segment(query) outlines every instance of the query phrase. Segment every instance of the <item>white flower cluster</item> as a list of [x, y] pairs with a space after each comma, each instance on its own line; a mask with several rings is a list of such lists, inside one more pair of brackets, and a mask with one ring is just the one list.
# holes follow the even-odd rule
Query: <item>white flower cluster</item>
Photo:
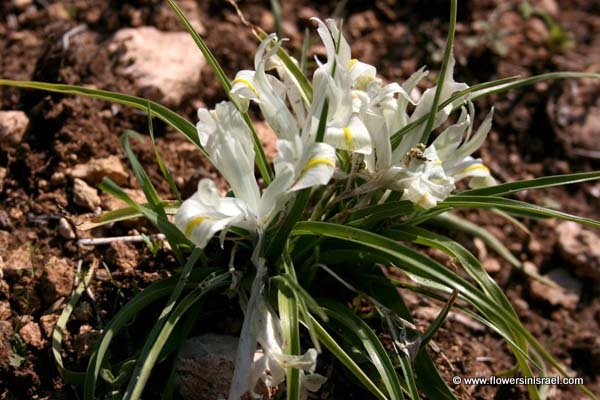
[[[446, 198], [455, 188], [455, 182], [470, 177], [470, 185], [476, 187], [494, 184], [489, 169], [478, 159], [471, 157], [484, 141], [491, 127], [491, 112], [473, 135], [474, 108], [463, 108], [457, 122], [446, 129], [427, 147], [419, 143], [425, 124], [421, 124], [404, 135], [396, 149], [392, 148], [391, 136], [405, 126], [428, 114], [432, 108], [436, 87], [426, 90], [416, 101], [409, 95], [426, 73], [422, 68], [401, 85], [394, 83], [384, 85], [376, 75], [375, 67], [351, 58], [350, 47], [333, 20], [317, 21], [319, 34], [327, 50], [327, 61], [319, 64], [313, 78], [314, 97], [309, 103], [295, 79], [276, 55], [280, 43], [274, 43], [274, 35], [267, 37], [260, 46], [255, 57], [255, 71], [241, 70], [233, 81], [231, 96], [236, 102], [222, 102], [213, 110], [199, 109], [197, 128], [200, 140], [213, 163], [230, 185], [235, 197], [220, 197], [213, 182], [205, 179], [199, 182], [197, 193], [183, 203], [175, 219], [176, 224], [198, 247], [204, 247], [215, 233], [221, 231], [223, 236], [232, 225], [260, 234], [297, 190], [328, 184], [336, 169], [336, 149], [349, 152], [357, 159], [364, 160], [357, 173], [366, 182], [358, 193], [384, 188], [401, 192], [403, 198], [429, 209]], [[275, 178], [262, 195], [254, 174], [254, 149], [250, 131], [238, 111], [247, 109], [250, 102], [256, 103], [270, 126], [276, 134], [278, 155], [274, 161]], [[440, 102], [444, 102], [457, 92], [467, 88], [467, 84], [454, 82], [452, 59], [441, 92]], [[323, 142], [316, 142], [317, 129], [325, 98], [329, 102]], [[434, 129], [446, 121], [452, 109], [452, 103], [436, 114]], [[277, 71], [279, 78], [265, 72], [273, 69]], [[412, 113], [408, 112], [409, 103], [415, 107]]]
[[[352, 58], [350, 47], [333, 20], [317, 21], [319, 34], [327, 51], [327, 62], [319, 63], [312, 80], [313, 98], [309, 100], [296, 79], [277, 55], [280, 45], [273, 35], [267, 37], [260, 46], [254, 60], [255, 71], [241, 70], [232, 82], [231, 101], [218, 104], [214, 110], [199, 109], [197, 129], [200, 141], [212, 162], [230, 185], [235, 197], [220, 197], [213, 181], [206, 179], [200, 181], [197, 192], [183, 203], [175, 217], [175, 225], [198, 247], [204, 247], [217, 232], [221, 232], [222, 241], [230, 227], [241, 228], [260, 237], [266, 228], [298, 190], [327, 184], [333, 176], [349, 179], [357, 178], [362, 184], [352, 190], [358, 195], [380, 189], [401, 192], [402, 198], [428, 209], [442, 201], [454, 190], [456, 181], [469, 177], [471, 186], [483, 186], [495, 183], [483, 161], [470, 157], [482, 144], [491, 127], [492, 112], [473, 134], [474, 109], [469, 102], [469, 109], [463, 108], [458, 120], [447, 128], [428, 146], [420, 144], [426, 124], [417, 125], [404, 136], [394, 149], [390, 138], [404, 127], [429, 114], [433, 106], [436, 87], [428, 89], [417, 100], [411, 96], [417, 84], [427, 74], [422, 68], [401, 85], [395, 83], [384, 85], [376, 75], [376, 68]], [[260, 300], [255, 298], [256, 310], [252, 323], [260, 325], [252, 330], [264, 353], [264, 357], [252, 366], [252, 378], [245, 389], [251, 390], [259, 378], [269, 386], [278, 385], [284, 378], [284, 368], [295, 367], [312, 374], [316, 363], [316, 352], [312, 348], [304, 356], [286, 356], [283, 351], [285, 345], [281, 338], [279, 322]], [[251, 102], [257, 104], [267, 122], [277, 136], [277, 156], [274, 161], [275, 177], [262, 194], [254, 174], [255, 153], [251, 132], [239, 112], [247, 110]], [[450, 61], [441, 92], [440, 103], [469, 86], [453, 80], [454, 60]], [[339, 152], [350, 154], [353, 165], [351, 174], [337, 169]], [[450, 104], [436, 114], [433, 129], [441, 126], [448, 118], [454, 105]], [[325, 128], [322, 141], [316, 141], [320, 122]], [[326, 101], [327, 105], [326, 122], [321, 120]], [[267, 72], [275, 69], [278, 77]]]

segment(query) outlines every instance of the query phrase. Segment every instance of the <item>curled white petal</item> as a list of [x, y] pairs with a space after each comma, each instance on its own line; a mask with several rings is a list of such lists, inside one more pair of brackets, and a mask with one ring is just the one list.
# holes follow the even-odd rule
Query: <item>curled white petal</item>
[[492, 176], [488, 167], [484, 165], [481, 159], [475, 159], [469, 156], [448, 171], [453, 177], [457, 181], [467, 178], [471, 178], [468, 186], [475, 188], [492, 186], [496, 184], [495, 180]]
[[[281, 322], [263, 298], [260, 297], [255, 304], [255, 315], [253, 321], [256, 339], [260, 345], [264, 355], [254, 362], [252, 366], [252, 378], [257, 377], [263, 381], [267, 387], [275, 387], [285, 380], [285, 370], [288, 368], [296, 368], [309, 373], [313, 373], [316, 367], [317, 355], [316, 350], [311, 348], [302, 355], [289, 355], [284, 352], [285, 346], [281, 324]], [[253, 388], [256, 383], [255, 379], [250, 381], [250, 388]]]
[[218, 193], [213, 181], [206, 179], [199, 181], [197, 193], [182, 203], [174, 218], [174, 223], [184, 234], [189, 239], [197, 246], [201, 248], [205, 247], [210, 239], [218, 232], [226, 229], [233, 225], [247, 229], [252, 229], [255, 224], [247, 206], [242, 200], [234, 198], [221, 198]]
[[336, 158], [335, 149], [326, 143], [314, 143], [306, 148], [300, 162], [296, 168], [296, 179], [294, 184], [289, 190], [295, 191], [314, 186], [327, 184], [333, 175], [336, 163]]
[[249, 103], [249, 101], [254, 101], [258, 102], [260, 100], [260, 96], [254, 82], [255, 71], [243, 70], [237, 73], [232, 83], [232, 87], [230, 92], [231, 96], [235, 99], [241, 110], [247, 111]]
[[327, 128], [324, 141], [337, 148], [353, 152], [365, 154], [370, 154], [372, 150], [371, 136], [363, 121], [356, 115], [352, 115], [345, 126], [331, 126]]
[[236, 197], [241, 199], [253, 210], [257, 209], [260, 196], [259, 189], [254, 174], [254, 159], [255, 155], [251, 132], [243, 120], [239, 112], [231, 102], [220, 102], [213, 111], [201, 110], [199, 114], [200, 120], [197, 125], [199, 137], [205, 142], [205, 148], [213, 165], [220, 171], [230, 185]]
[[320, 390], [323, 384], [327, 381], [326, 377], [322, 375], [317, 373], [307, 374], [303, 371], [300, 372], [300, 381], [301, 387], [300, 400], [307, 400], [310, 392], [314, 393]]

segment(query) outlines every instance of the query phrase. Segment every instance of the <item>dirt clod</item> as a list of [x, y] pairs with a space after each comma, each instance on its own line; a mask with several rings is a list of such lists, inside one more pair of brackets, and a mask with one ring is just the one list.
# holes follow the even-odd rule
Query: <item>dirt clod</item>
[[39, 349], [44, 348], [44, 340], [40, 328], [38, 324], [32, 321], [30, 321], [23, 326], [19, 331], [19, 335], [24, 342], [29, 346]]
[[2, 260], [0, 256], [0, 266], [5, 277], [10, 277], [15, 278], [33, 269], [31, 247], [24, 245], [26, 246], [21, 246], [9, 253], [6, 259]]
[[6, 321], [0, 321], [0, 371], [7, 370], [13, 353], [12, 350], [12, 346], [13, 328], [11, 323]]
[[74, 269], [65, 258], [51, 257], [44, 267], [44, 271], [40, 280], [40, 295], [46, 304], [51, 304], [59, 298], [67, 296], [71, 293], [74, 276]]
[[11, 316], [11, 307], [9, 301], [0, 301], [0, 321], [4, 321], [9, 319]]
[[94, 211], [100, 206], [101, 202], [100, 198], [96, 189], [90, 186], [84, 181], [80, 179], [76, 178], [74, 181], [73, 190], [73, 203], [90, 211]]
[[59, 317], [57, 314], [47, 314], [42, 316], [41, 316], [39, 320], [39, 325], [41, 329], [42, 332], [46, 338], [50, 338], [53, 330]]
[[138, 253], [136, 248], [131, 243], [120, 241], [116, 241], [111, 243], [106, 253], [106, 257], [110, 262], [119, 267], [120, 270], [124, 272], [131, 272], [138, 266]]

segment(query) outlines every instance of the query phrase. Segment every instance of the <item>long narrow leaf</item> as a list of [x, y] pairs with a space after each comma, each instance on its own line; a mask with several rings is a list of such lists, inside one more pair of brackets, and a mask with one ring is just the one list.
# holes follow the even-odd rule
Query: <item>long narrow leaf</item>
[[[137, 207], [132, 207], [131, 206], [103, 213], [98, 216], [77, 226], [78, 229], [83, 230], [89, 230], [109, 224], [117, 222], [124, 221], [136, 218], [143, 217], [143, 213], [139, 211]], [[167, 215], [174, 215], [177, 211], [179, 207], [179, 202], [175, 201], [162, 201], [161, 204]], [[150, 204], [145, 203], [140, 205], [142, 207], [148, 208]]]
[[61, 352], [62, 346], [62, 340], [67, 329], [66, 325], [72, 313], [90, 282], [95, 268], [91, 267], [85, 274], [83, 278], [77, 287], [73, 292], [67, 304], [61, 313], [52, 332], [52, 351], [57, 368], [60, 375], [67, 383], [77, 386], [82, 386], [85, 378], [85, 373], [70, 370], [64, 366]]
[[173, 127], [183, 134], [202, 151], [203, 154], [206, 154], [199, 141], [198, 135], [195, 126], [184, 118], [171, 110], [155, 102], [135, 96], [103, 90], [71, 85], [60, 84], [31, 81], [20, 81], [0, 79], [0, 85], [10, 86], [29, 89], [35, 89], [58, 93], [80, 95], [102, 100], [123, 105], [145, 111], [149, 108], [154, 115]]
[[[281, 320], [281, 324], [285, 342], [287, 344], [285, 350], [286, 354], [293, 355], [300, 355], [299, 313], [297, 301], [290, 290], [278, 290], [279, 315]], [[287, 396], [287, 400], [300, 400], [300, 371], [295, 368], [288, 368], [286, 372]]]
[[324, 300], [322, 302], [328, 315], [346, 327], [348, 331], [357, 335], [368, 354], [371, 361], [377, 369], [386, 388], [390, 399], [395, 400], [404, 398], [401, 386], [398, 377], [391, 361], [384, 347], [376, 335], [368, 325], [349, 310], [343, 305], [334, 301]]
[[179, 302], [155, 336], [154, 338], [152, 331], [149, 336], [155, 340], [145, 342], [153, 344], [147, 350], [143, 349], [137, 362], [142, 361], [140, 370], [134, 369], [132, 379], [122, 399], [138, 400], [141, 396], [146, 383], [162, 349], [177, 323], [186, 311], [202, 297], [211, 291], [219, 287], [225, 286], [231, 275], [227, 272], [218, 275], [206, 278], [197, 288], [193, 290]]
[[[445, 107], [451, 104], [453, 111], [459, 109], [465, 101], [470, 101], [492, 94], [505, 92], [517, 88], [523, 87], [547, 80], [570, 79], [600, 79], [600, 74], [594, 73], [587, 73], [566, 71], [541, 74], [531, 77], [519, 79], [516, 77], [503, 78], [498, 80], [475, 85], [457, 93], [447, 100], [438, 106], [437, 111], [441, 110]], [[395, 149], [400, 143], [403, 136], [429, 119], [429, 113], [417, 120], [410, 123], [392, 135], [392, 147]]]
[[386, 400], [388, 399], [374, 383], [369, 377], [343, 349], [319, 323], [316, 319], [312, 318], [312, 323], [315, 327], [318, 336], [321, 342], [345, 367], [349, 369], [356, 378], [379, 400]]
[[[84, 395], [84, 399], [93, 400], [96, 398], [95, 391], [97, 379], [101, 368], [107, 356], [110, 345], [117, 334], [133, 319], [139, 315], [150, 305], [161, 299], [170, 295], [180, 280], [180, 274], [156, 283], [150, 286], [132, 299], [123, 307], [119, 310], [104, 328], [101, 336], [97, 342], [88, 364], [85, 378]], [[211, 273], [215, 272], [214, 268], [193, 271], [186, 283], [186, 289], [195, 286]]]
[[489, 187], [463, 191], [458, 195], [475, 196], [503, 196], [525, 190], [536, 189], [565, 185], [600, 179], [600, 171], [590, 172], [551, 176], [505, 183]]
[[[567, 375], [565, 370], [521, 324], [513, 314], [507, 310], [493, 298], [488, 297], [472, 285], [441, 265], [416, 251], [383, 236], [350, 227], [320, 222], [304, 222], [297, 224], [292, 235], [322, 235], [347, 241], [357, 244], [378, 254], [384, 255], [396, 265], [401, 267], [409, 273], [431, 280], [447, 288], [448, 293], [454, 289], [458, 289], [464, 299], [477, 309], [501, 330], [507, 330], [507, 326], [511, 326], [507, 334], [509, 338], [514, 330], [524, 337], [544, 359], [551, 363], [562, 374]], [[588, 396], [595, 398], [587, 388], [580, 387]], [[525, 369], [523, 373], [529, 373]]]
[[[232, 85], [230, 81], [209, 48], [179, 7], [173, 0], [167, 0], [169, 5], [175, 13], [187, 30], [216, 75], [228, 96], [231, 96], [230, 92]], [[263, 179], [268, 186], [272, 179], [272, 172], [270, 168], [262, 145], [249, 115], [245, 112], [240, 111], [245, 122], [252, 133], [256, 157], [256, 163]], [[237, 103], [233, 100], [233, 104], [237, 107]]]
[[193, 267], [201, 256], [203, 249], [196, 248], [189, 258], [184, 267], [179, 280], [169, 298], [159, 317], [147, 337], [138, 359], [135, 365], [130, 382], [124, 395], [124, 399], [137, 399], [141, 394], [141, 392], [149, 376], [150, 371], [146, 367], [147, 362], [153, 353], [154, 346], [166, 323], [167, 323], [171, 313], [176, 306], [179, 297], [184, 289]]
[[149, 110], [148, 115], [148, 125], [151, 141], [152, 146], [155, 156], [156, 161], [163, 176], [166, 179], [172, 193], [178, 201], [182, 201], [180, 193], [170, 171], [164, 162], [164, 161], [157, 148], [154, 133], [152, 118], [152, 114]]
[[555, 218], [563, 220], [570, 221], [597, 228], [600, 228], [600, 222], [590, 219], [573, 215], [563, 212], [516, 200], [490, 196], [477, 196], [455, 195], [449, 197], [434, 208], [423, 213], [405, 222], [408, 225], [417, 225], [426, 221], [448, 210], [456, 208], [494, 208], [511, 213], [517, 214], [524, 217], [535, 218]]
[[[451, 0], [449, 27], [444, 52], [442, 63], [437, 83], [432, 106], [432, 110], [437, 110], [440, 100], [449, 63], [452, 55], [452, 51], [455, 33], [457, 13], [457, 0]], [[419, 143], [427, 143], [430, 134], [435, 122], [437, 111], [430, 113]]]

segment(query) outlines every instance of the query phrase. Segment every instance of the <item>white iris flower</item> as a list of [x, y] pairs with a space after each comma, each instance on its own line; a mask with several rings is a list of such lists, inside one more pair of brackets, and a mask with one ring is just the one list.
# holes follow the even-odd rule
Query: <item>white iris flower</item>
[[202, 108], [198, 113], [199, 119], [197, 127], [200, 140], [212, 162], [229, 184], [235, 197], [220, 197], [213, 182], [206, 179], [200, 181], [197, 192], [183, 203], [173, 219], [175, 224], [197, 247], [204, 247], [216, 232], [222, 231], [222, 240], [229, 227], [235, 226], [260, 235], [289, 199], [295, 191], [313, 186], [326, 184], [333, 174], [336, 160], [333, 148], [325, 143], [315, 143], [305, 146], [298, 136], [290, 141], [282, 139], [277, 142], [279, 153], [275, 161], [276, 177], [261, 195], [254, 173], [254, 148], [250, 131], [235, 106], [229, 102], [221, 102], [213, 112]]
[[305, 397], [308, 395], [307, 391], [317, 391], [325, 380], [320, 374], [314, 374], [317, 360], [317, 351], [312, 347], [302, 355], [287, 355], [284, 351], [286, 345], [284, 339], [280, 321], [264, 300], [261, 297], [257, 303], [257, 317], [254, 322], [257, 335], [257, 340], [261, 347], [262, 355], [252, 363], [251, 375], [248, 388], [251, 392], [260, 378], [268, 388], [276, 387], [285, 380], [286, 369], [295, 368], [302, 371], [302, 380]]

